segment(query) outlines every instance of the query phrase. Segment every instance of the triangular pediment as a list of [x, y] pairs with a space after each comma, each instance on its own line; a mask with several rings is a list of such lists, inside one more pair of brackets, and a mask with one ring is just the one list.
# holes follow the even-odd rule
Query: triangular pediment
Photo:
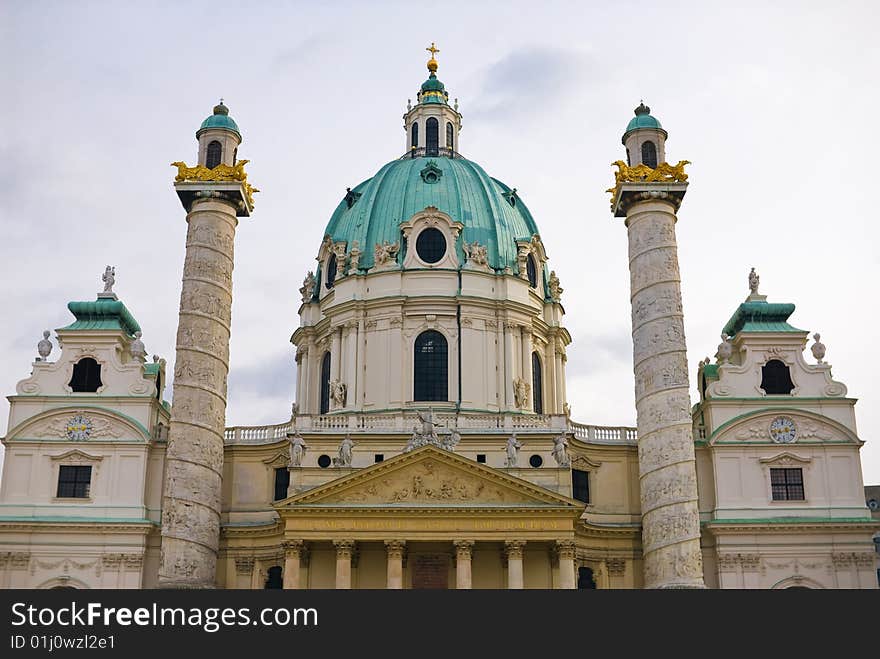
[[400, 455], [291, 497], [276, 504], [279, 509], [313, 506], [388, 506], [411, 507], [455, 506], [503, 507], [518, 506], [581, 509], [582, 504], [544, 488], [450, 452], [429, 445]]

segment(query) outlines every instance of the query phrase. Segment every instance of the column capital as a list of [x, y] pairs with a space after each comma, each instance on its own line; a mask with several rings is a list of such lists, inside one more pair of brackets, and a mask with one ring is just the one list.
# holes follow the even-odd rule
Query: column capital
[[288, 540], [283, 543], [283, 547], [286, 557], [290, 557], [292, 558], [299, 557], [307, 551], [305, 542], [301, 540]]
[[402, 559], [406, 549], [406, 540], [386, 540], [384, 543], [388, 557], [391, 558], [398, 558]]
[[356, 544], [355, 540], [345, 539], [340, 540], [334, 540], [333, 543], [336, 549], [337, 558], [351, 558], [355, 550]]
[[510, 540], [504, 542], [504, 550], [507, 558], [522, 559], [524, 548], [526, 544], [526, 541], [516, 540]]
[[573, 560], [576, 558], [576, 547], [573, 540], [558, 540], [555, 545], [555, 548], [558, 558], [562, 559]]
[[473, 540], [463, 539], [457, 539], [452, 541], [456, 551], [456, 557], [467, 558], [471, 557], [474, 545], [475, 544]]
[[255, 559], [252, 557], [236, 557], [235, 560], [236, 572], [239, 574], [249, 574], [254, 570]]

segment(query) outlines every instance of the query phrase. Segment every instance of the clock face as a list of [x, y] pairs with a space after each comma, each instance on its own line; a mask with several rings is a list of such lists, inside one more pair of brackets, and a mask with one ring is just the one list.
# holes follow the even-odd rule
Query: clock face
[[76, 415], [69, 420], [66, 427], [66, 434], [69, 439], [73, 441], [83, 441], [88, 439], [92, 429], [92, 422], [86, 417], [82, 415]]
[[770, 436], [773, 441], [779, 443], [789, 443], [795, 441], [796, 435], [796, 426], [793, 420], [788, 417], [781, 416], [774, 419], [771, 423], [769, 429]]

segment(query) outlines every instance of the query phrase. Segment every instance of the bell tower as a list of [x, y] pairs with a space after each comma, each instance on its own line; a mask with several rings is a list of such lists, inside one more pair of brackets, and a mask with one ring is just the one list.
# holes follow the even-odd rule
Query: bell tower
[[179, 169], [174, 187], [187, 213], [187, 238], [177, 336], [171, 419], [167, 449], [162, 514], [162, 544], [159, 573], [159, 588], [214, 588], [220, 527], [220, 508], [232, 296], [233, 248], [238, 218], [249, 216], [253, 208], [252, 194], [257, 191], [249, 184], [243, 166], [249, 161], [236, 159], [241, 133], [221, 101], [195, 134], [199, 143], [198, 164], [191, 168], [182, 162], [171, 163]]
[[426, 50], [432, 54], [427, 64], [429, 77], [421, 86], [416, 98], [416, 106], [411, 106], [408, 101], [407, 111], [403, 118], [406, 135], [406, 150], [415, 157], [426, 156], [454, 156], [455, 152], [460, 152], [459, 137], [462, 125], [457, 100], [454, 106], [449, 105], [449, 95], [444, 85], [436, 76], [438, 65], [435, 55], [440, 52], [433, 43]]
[[704, 588], [703, 577], [695, 461], [679, 269], [675, 231], [676, 214], [687, 187], [683, 160], [674, 167], [664, 162], [666, 132], [642, 103], [622, 136], [630, 157], [628, 165], [619, 160], [611, 205], [614, 216], [624, 218], [628, 232], [635, 387], [637, 415], [645, 588]]

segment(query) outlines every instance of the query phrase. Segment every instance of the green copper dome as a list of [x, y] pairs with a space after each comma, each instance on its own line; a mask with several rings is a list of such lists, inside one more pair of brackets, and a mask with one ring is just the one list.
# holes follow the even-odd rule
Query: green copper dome
[[631, 120], [627, 126], [625, 133], [628, 133], [633, 130], [641, 128], [650, 128], [662, 130], [662, 127], [658, 119], [657, 119], [650, 114], [650, 108], [641, 103], [634, 111], [636, 116]]
[[213, 114], [204, 120], [196, 134], [197, 138], [203, 130], [211, 129], [225, 129], [233, 131], [241, 139], [241, 134], [235, 121], [228, 114], [228, 109], [222, 102], [214, 107]]
[[354, 241], [358, 241], [362, 255], [358, 264], [362, 271], [374, 266], [374, 246], [385, 241], [392, 243], [402, 241], [397, 263], [402, 263], [405, 249], [399, 225], [427, 207], [434, 206], [464, 226], [456, 245], [459, 262], [466, 262], [461, 241], [476, 242], [487, 247], [489, 266], [499, 273], [508, 267], [517, 274], [517, 240], [530, 240], [538, 231], [530, 212], [514, 190], [488, 175], [477, 163], [461, 158], [431, 157], [407, 158], [386, 163], [375, 175], [350, 191], [335, 210], [326, 228], [333, 241], [347, 241], [349, 251]]

